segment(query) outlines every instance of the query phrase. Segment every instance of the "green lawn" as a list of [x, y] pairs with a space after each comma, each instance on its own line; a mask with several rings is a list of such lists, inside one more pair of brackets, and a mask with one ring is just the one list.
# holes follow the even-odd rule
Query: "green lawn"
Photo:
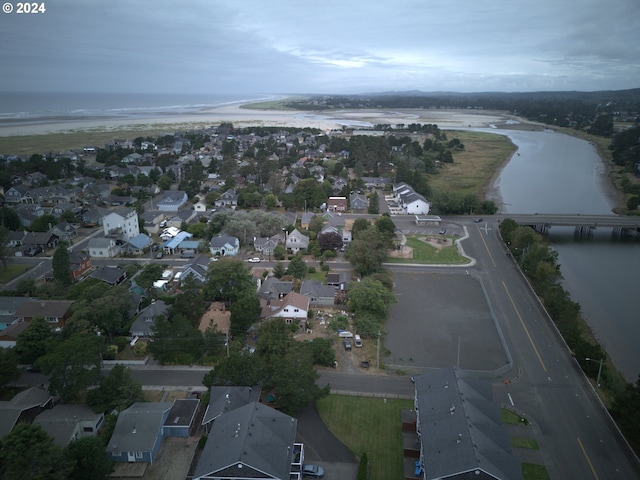
[[403, 455], [401, 429], [401, 409], [413, 409], [413, 400], [387, 399], [330, 395], [316, 402], [320, 416], [331, 431], [349, 448], [358, 456], [366, 451], [370, 465], [370, 471], [369, 480], [403, 479]]
[[530, 463], [522, 463], [523, 480], [551, 480], [546, 469], [543, 465], [532, 464]]
[[0, 283], [3, 284], [8, 282], [12, 280], [12, 279], [29, 270], [30, 266], [26, 265], [22, 265], [8, 264], [6, 270], [0, 267]]
[[460, 255], [456, 246], [451, 244], [456, 238], [449, 236], [437, 237], [445, 239], [448, 243], [448, 246], [438, 248], [422, 240], [416, 236], [407, 236], [407, 246], [413, 248], [413, 258], [388, 258], [386, 262], [393, 263], [407, 263], [430, 264], [464, 264], [469, 262], [469, 259]]
[[522, 417], [514, 412], [505, 408], [501, 408], [501, 419], [504, 424], [510, 424], [514, 425], [519, 424], [528, 424], [527, 418]]

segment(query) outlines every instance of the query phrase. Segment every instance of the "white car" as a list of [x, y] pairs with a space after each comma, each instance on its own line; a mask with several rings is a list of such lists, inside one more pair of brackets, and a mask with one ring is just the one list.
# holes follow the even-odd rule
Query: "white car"
[[261, 261], [260, 258], [256, 257], [249, 259], [248, 262], [253, 263], [259, 263]]

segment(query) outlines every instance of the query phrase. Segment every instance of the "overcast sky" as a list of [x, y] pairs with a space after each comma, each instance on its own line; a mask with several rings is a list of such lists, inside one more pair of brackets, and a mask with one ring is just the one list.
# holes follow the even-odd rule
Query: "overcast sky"
[[369, 0], [46, 0], [45, 14], [0, 14], [0, 91], [48, 91], [190, 93], [358, 93], [394, 90], [451, 91], [467, 92], [482, 91], [614, 90], [640, 87], [640, 0], [395, 0], [391, 1]]

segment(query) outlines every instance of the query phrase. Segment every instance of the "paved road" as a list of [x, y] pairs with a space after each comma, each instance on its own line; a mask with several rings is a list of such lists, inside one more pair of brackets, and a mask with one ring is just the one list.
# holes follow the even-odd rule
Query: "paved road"
[[507, 405], [512, 404], [535, 423], [540, 436], [538, 440], [550, 475], [552, 479], [601, 480], [612, 478], [640, 478], [638, 464], [624, 444], [590, 384], [585, 378], [555, 327], [549, 319], [516, 266], [512, 257], [507, 257], [504, 247], [497, 234], [498, 223], [492, 223], [483, 231], [484, 224], [469, 225], [470, 241], [465, 242], [465, 250], [478, 261], [471, 271], [483, 280], [514, 359], [515, 367], [509, 374], [511, 383], [497, 382], [493, 392], [497, 401]]

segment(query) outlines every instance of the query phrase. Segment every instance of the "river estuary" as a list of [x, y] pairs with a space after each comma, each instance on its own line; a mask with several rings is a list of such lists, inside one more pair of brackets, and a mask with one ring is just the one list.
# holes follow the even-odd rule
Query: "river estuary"
[[[637, 276], [640, 271], [640, 238], [622, 240], [614, 238], [611, 229], [597, 229], [590, 240], [575, 239], [573, 228], [552, 228], [549, 237], [553, 248], [557, 250], [565, 287], [570, 293], [573, 300], [581, 304], [583, 316], [622, 374], [634, 383], [640, 373], [640, 298], [637, 285]], [[526, 131], [492, 130], [492, 132], [508, 136], [519, 149], [501, 172], [494, 186], [499, 196], [500, 213], [517, 213], [612, 214], [613, 201], [604, 166], [594, 146], [586, 141], [552, 131]]]

